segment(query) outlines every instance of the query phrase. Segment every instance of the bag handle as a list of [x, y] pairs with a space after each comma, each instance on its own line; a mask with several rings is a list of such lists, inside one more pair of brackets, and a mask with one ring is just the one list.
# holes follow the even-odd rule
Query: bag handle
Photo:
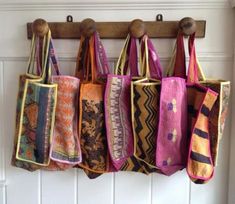
[[149, 37], [147, 41], [149, 56], [149, 62], [150, 72], [151, 78], [163, 79], [162, 78], [162, 71], [163, 69], [160, 62], [160, 59], [157, 53], [151, 40], [150, 39]]
[[151, 76], [149, 66], [149, 60], [148, 43], [148, 36], [146, 35], [144, 35], [141, 40], [140, 51], [140, 63], [141, 77], [144, 77], [148, 79], [152, 77]]
[[142, 72], [141, 76], [143, 77], [150, 78], [154, 78], [160, 80], [162, 77], [162, 67], [160, 61], [160, 59], [155, 49], [153, 44], [147, 35], [144, 35], [141, 40], [140, 51], [141, 54], [140, 55], [141, 72]]
[[104, 47], [102, 43], [98, 32], [95, 32], [94, 35], [95, 53], [95, 60], [97, 65], [98, 77], [101, 78], [106, 78], [106, 75], [110, 73], [110, 68], [108, 62], [106, 53]]
[[[192, 55], [193, 59], [194, 67], [192, 64], [192, 66], [190, 70], [190, 63], [189, 64], [189, 70], [187, 71], [192, 72], [194, 71], [192, 70], [191, 69], [195, 69], [194, 73], [198, 75], [195, 76], [196, 81], [202, 81], [206, 80], [204, 73], [198, 60], [196, 56], [195, 41], [195, 33], [191, 35], [190, 36], [188, 42], [188, 48], [190, 57]], [[188, 73], [188, 78], [190, 75], [190, 73]]]
[[129, 72], [130, 75], [133, 76], [139, 76], [138, 67], [138, 55], [137, 51], [136, 38], [130, 37], [130, 35], [128, 34], [123, 47], [119, 56], [114, 72], [117, 75], [125, 75]]
[[[49, 48], [49, 60], [55, 71], [56, 75], [61, 75], [58, 64], [58, 59], [56, 54], [55, 51], [52, 38], [50, 39]], [[41, 66], [40, 59], [41, 58], [37, 57], [37, 71], [38, 69], [40, 74], [41, 72]], [[41, 51], [44, 52], [46, 51]], [[43, 50], [42, 48], [41, 50]], [[39, 46], [40, 48], [40, 45]]]
[[37, 76], [40, 76], [41, 72], [42, 71], [38, 68], [41, 66], [37, 63], [40, 62], [39, 55], [39, 46], [40, 46], [39, 42], [39, 38], [33, 33], [33, 34], [30, 47], [30, 55], [28, 60], [28, 64], [26, 72], [26, 74], [33, 75], [34, 73], [35, 65], [34, 60], [35, 62], [35, 58], [36, 56], [37, 70], [36, 70]]
[[79, 78], [81, 81], [84, 80], [89, 80], [84, 78], [89, 75], [87, 75], [87, 62], [89, 54], [89, 38], [85, 38], [84, 36], [81, 36], [80, 41], [79, 49], [78, 51], [76, 67], [75, 76]]
[[[27, 75], [32, 78], [40, 78], [43, 80], [45, 79], [46, 73], [46, 69], [49, 52], [48, 53], [49, 47], [49, 43], [51, 38], [51, 34], [50, 29], [47, 34], [43, 38], [43, 48], [41, 52], [40, 47], [40, 38], [38, 37], [34, 34], [33, 35], [31, 43], [31, 47], [30, 56], [28, 61], [28, 65], [27, 69], [26, 74]], [[34, 74], [35, 64], [35, 55], [36, 55], [37, 73], [37, 75]], [[39, 63], [40, 65], [40, 52], [42, 55], [41, 60], [43, 68], [41, 70]], [[31, 73], [30, 71], [32, 66], [33, 66]]]
[[205, 77], [199, 62], [196, 56], [195, 47], [195, 33], [191, 35], [190, 36], [188, 41], [189, 55], [189, 65], [188, 74], [186, 77], [186, 61], [184, 45], [184, 41], [183, 37], [184, 37], [183, 33], [179, 32], [177, 36], [177, 38], [173, 51], [172, 57], [169, 64], [166, 72], [167, 76], [174, 76], [184, 78], [188, 80], [186, 81], [193, 83], [193, 82], [197, 82], [200, 80], [205, 80]]
[[[91, 82], [94, 83], [96, 82], [97, 78], [97, 64], [95, 58], [95, 53], [96, 55], [95, 48], [95, 37], [94, 35], [90, 37], [89, 44], [89, 55], [88, 60], [89, 58], [88, 63], [90, 59], [90, 65], [92, 66], [87, 66], [87, 68], [91, 67]], [[89, 74], [88, 75], [89, 77]]]

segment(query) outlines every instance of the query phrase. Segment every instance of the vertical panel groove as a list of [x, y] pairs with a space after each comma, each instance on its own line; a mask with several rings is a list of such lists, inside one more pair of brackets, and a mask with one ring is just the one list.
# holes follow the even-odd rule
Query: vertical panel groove
[[[5, 180], [5, 175], [6, 171], [5, 166], [5, 148], [3, 144], [5, 144], [4, 136], [4, 132], [5, 122], [2, 117], [0, 121], [0, 143], [1, 156], [0, 160], [2, 169], [2, 174], [0, 175], [2, 180]], [[4, 110], [4, 98], [5, 93], [4, 84], [4, 62], [0, 62], [0, 92], [2, 96], [0, 98], [0, 114], [3, 118], [4, 114], [3, 112]], [[4, 121], [1, 121], [2, 120]]]
[[112, 204], [115, 204], [115, 199], [116, 195], [115, 194], [115, 173], [113, 173], [113, 177], [112, 181], [113, 179], [112, 184], [112, 189], [113, 187], [112, 192]]
[[188, 197], [189, 195], [188, 199], [189, 197], [188, 204], [191, 204], [191, 182], [189, 178], [189, 193]]
[[41, 170], [39, 170], [38, 175], [38, 204], [42, 204], [42, 174]]
[[153, 174], [151, 174], [150, 177], [150, 203], [153, 204]]
[[76, 167], [75, 172], [75, 181], [74, 186], [75, 184], [74, 198], [74, 203], [77, 204], [78, 204], [78, 170]]

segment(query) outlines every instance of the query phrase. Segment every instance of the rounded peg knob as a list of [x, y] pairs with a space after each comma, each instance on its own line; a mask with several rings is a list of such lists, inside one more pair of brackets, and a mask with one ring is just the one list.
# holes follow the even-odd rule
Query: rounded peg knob
[[43, 19], [39, 19], [41, 18], [37, 19], [33, 22], [32, 26], [32, 30], [37, 36], [41, 37], [45, 36], [48, 32], [49, 30], [49, 26], [47, 22]]
[[143, 36], [146, 32], [146, 27], [144, 23], [141, 19], [137, 19], [133, 20], [130, 24], [129, 28], [129, 32], [132, 37], [139, 38]]
[[90, 18], [86, 18], [88, 19], [84, 19], [81, 23], [80, 28], [81, 35], [86, 36], [84, 37], [89, 37], [93, 35], [96, 30], [96, 25], [94, 20]]
[[196, 22], [193, 18], [189, 17], [186, 17], [182, 19], [179, 22], [179, 29], [187, 36], [188, 36], [196, 32], [196, 27], [197, 29]]

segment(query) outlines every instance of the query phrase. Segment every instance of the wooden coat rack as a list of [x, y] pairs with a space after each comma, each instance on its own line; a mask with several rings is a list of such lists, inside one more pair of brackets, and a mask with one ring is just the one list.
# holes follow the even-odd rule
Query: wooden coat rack
[[185, 35], [189, 35], [196, 32], [196, 37], [201, 38], [205, 38], [206, 20], [199, 20], [195, 21], [194, 19], [188, 17], [184, 18], [180, 21], [163, 21], [163, 18], [161, 14], [157, 15], [156, 21], [143, 21], [139, 19], [136, 19], [131, 22], [96, 22], [92, 19], [89, 18], [84, 20], [81, 22], [73, 22], [72, 16], [67, 16], [67, 22], [51, 22], [47, 23], [44, 19], [38, 19], [31, 23], [27, 23], [27, 33], [28, 39], [31, 39], [34, 31], [38, 36], [43, 36], [48, 30], [50, 28], [52, 34], [52, 38], [57, 39], [79, 39], [81, 35], [90, 36], [96, 29], [99, 33], [101, 38], [106, 39], [121, 39], [125, 38], [129, 32], [133, 36], [139, 38], [146, 32], [150, 38], [175, 38], [180, 28]]

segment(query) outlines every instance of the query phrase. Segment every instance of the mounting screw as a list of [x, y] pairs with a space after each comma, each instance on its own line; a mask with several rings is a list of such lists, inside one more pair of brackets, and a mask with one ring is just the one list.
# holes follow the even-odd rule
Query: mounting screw
[[162, 14], [158, 14], [156, 17], [156, 21], [163, 21], [163, 15]]
[[68, 22], [73, 22], [73, 18], [72, 15], [68, 15], [66, 19], [67, 21]]

